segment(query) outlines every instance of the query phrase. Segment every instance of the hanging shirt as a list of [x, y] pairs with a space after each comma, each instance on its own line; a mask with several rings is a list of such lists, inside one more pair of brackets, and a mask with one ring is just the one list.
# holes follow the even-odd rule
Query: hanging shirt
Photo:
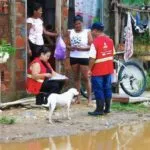
[[125, 47], [124, 60], [127, 61], [133, 54], [133, 34], [131, 20], [131, 15], [128, 11], [127, 25], [125, 28], [126, 33], [125, 34]]
[[29, 33], [29, 37], [28, 37], [30, 41], [34, 44], [39, 45], [44, 45], [43, 36], [43, 22], [40, 18], [36, 19], [32, 18], [28, 18], [27, 21], [28, 24], [29, 22], [32, 26], [30, 29]]
[[[76, 32], [73, 28], [70, 32], [70, 40], [71, 46], [83, 47], [83, 48], [88, 46], [88, 34], [89, 30], [85, 29], [84, 29], [80, 32]], [[70, 51], [70, 57], [77, 58], [89, 58], [89, 51], [83, 51], [73, 50], [75, 51]]]

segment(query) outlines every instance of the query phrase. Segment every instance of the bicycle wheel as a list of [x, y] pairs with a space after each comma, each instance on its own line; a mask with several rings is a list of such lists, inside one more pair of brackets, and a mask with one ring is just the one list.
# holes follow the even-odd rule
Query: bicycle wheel
[[121, 68], [120, 69], [118, 76], [119, 81], [120, 85], [124, 92], [130, 96], [135, 97], [137, 97], [141, 95], [144, 91], [146, 87], [146, 78], [145, 74], [143, 70], [139, 65], [134, 62], [125, 62]]

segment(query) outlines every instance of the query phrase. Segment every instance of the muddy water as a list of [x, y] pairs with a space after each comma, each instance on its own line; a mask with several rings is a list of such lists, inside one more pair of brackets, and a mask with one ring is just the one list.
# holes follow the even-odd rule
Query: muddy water
[[97, 132], [86, 133], [74, 136], [61, 137], [55, 138], [51, 138], [36, 140], [32, 140], [27, 142], [19, 143], [14, 143], [0, 144], [0, 150], [146, 150], [150, 149], [150, 123], [146, 123], [148, 124], [140, 124], [129, 126], [119, 126], [116, 128], [108, 130]]

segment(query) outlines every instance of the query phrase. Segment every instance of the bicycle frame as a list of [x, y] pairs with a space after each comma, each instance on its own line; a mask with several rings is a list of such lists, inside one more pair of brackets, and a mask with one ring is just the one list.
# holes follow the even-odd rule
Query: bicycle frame
[[[127, 72], [128, 70], [128, 68], [123, 64], [125, 63], [120, 61], [122, 60], [114, 58], [114, 63], [117, 64], [116, 72], [117, 74], [117, 80], [120, 84], [122, 79], [119, 80], [118, 75], [121, 67], [123, 66]], [[131, 76], [132, 76], [132, 75], [131, 74]]]
[[[117, 80], [120, 84], [119, 78], [118, 80], [118, 75], [121, 67], [123, 66], [125, 68], [127, 67], [124, 65], [125, 64], [121, 62], [120, 59], [118, 59], [114, 58], [114, 63], [117, 64], [117, 68], [115, 68], [116, 70], [117, 76]], [[116, 66], [116, 65], [115, 64], [115, 66]]]

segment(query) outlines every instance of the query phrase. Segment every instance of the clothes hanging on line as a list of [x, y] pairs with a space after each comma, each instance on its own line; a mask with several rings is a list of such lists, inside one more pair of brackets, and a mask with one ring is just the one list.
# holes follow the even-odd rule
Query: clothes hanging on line
[[93, 22], [93, 21], [96, 16], [97, 6], [96, 8], [97, 4], [97, 0], [88, 0], [88, 2], [84, 0], [75, 0], [75, 15], [78, 15], [79, 14], [83, 16], [83, 24], [85, 28], [89, 28]]
[[132, 29], [131, 16], [130, 12], [128, 12], [127, 15], [127, 24], [125, 28], [125, 47], [124, 60], [127, 61], [133, 54], [133, 33]]

